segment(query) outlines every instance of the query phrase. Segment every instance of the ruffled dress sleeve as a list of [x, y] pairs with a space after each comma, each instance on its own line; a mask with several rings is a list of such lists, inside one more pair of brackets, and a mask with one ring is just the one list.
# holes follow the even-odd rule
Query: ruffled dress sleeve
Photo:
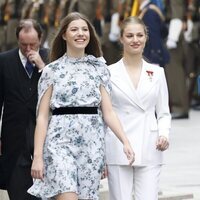
[[53, 72], [50, 66], [52, 65], [50, 64], [46, 66], [45, 66], [42, 72], [42, 74], [39, 80], [38, 85], [38, 99], [36, 112], [38, 115], [38, 111], [40, 103], [40, 102], [44, 94], [48, 88], [52, 85], [53, 85]]
[[104, 88], [105, 88], [109, 95], [110, 95], [112, 89], [111, 82], [110, 78], [111, 78], [110, 72], [107, 67], [107, 66], [103, 57], [99, 57], [98, 59], [97, 57], [98, 64], [96, 68], [100, 77], [101, 83]]

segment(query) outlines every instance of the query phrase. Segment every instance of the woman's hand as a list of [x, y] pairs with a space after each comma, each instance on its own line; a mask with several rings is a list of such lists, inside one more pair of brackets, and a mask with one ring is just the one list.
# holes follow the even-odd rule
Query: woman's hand
[[39, 179], [43, 180], [44, 176], [44, 168], [43, 159], [41, 158], [34, 158], [32, 163], [31, 172], [31, 176], [35, 179]]
[[159, 137], [156, 143], [156, 149], [161, 151], [165, 151], [169, 146], [169, 142], [167, 138], [164, 136], [159, 136]]
[[104, 169], [101, 176], [101, 179], [104, 179], [108, 177], [108, 172], [107, 165], [105, 165]]
[[124, 143], [124, 145], [123, 149], [125, 154], [126, 154], [127, 158], [129, 161], [129, 165], [132, 165], [135, 160], [135, 154], [129, 142], [125, 142], [127, 143]]

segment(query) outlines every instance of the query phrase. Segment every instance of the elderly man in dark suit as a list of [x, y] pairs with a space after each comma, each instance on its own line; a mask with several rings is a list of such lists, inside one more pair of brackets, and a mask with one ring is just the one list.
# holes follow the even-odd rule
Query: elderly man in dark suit
[[19, 47], [6, 52], [0, 53], [0, 115], [2, 112], [2, 125], [1, 129], [0, 152], [0, 188], [7, 190], [10, 200], [28, 200], [37, 199], [27, 193], [27, 189], [32, 185], [32, 179], [30, 174], [32, 161], [31, 158], [33, 150], [33, 137], [36, 119], [37, 89], [38, 80], [39, 80], [42, 69], [45, 65], [48, 59], [48, 50], [40, 48], [42, 36], [42, 31], [40, 25], [35, 21], [31, 19], [21, 20], [16, 30], [16, 34]]

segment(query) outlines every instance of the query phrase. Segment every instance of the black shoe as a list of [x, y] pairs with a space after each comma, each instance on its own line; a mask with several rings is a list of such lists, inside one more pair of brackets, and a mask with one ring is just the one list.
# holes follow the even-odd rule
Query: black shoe
[[188, 113], [173, 113], [171, 114], [172, 118], [173, 119], [188, 119], [189, 117]]

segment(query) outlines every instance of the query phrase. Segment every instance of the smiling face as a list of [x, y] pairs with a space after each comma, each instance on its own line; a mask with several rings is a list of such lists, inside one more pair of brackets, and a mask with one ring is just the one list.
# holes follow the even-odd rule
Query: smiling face
[[76, 53], [80, 55], [81, 54], [83, 54], [84, 56], [85, 49], [88, 44], [90, 40], [90, 34], [88, 26], [86, 22], [82, 19], [78, 19], [69, 23], [69, 24], [64, 34], [63, 35], [63, 39], [66, 40], [67, 52], [68, 54], [72, 54]]
[[144, 48], [147, 40], [147, 35], [144, 26], [141, 24], [136, 23], [132, 23], [130, 22], [125, 25], [122, 32], [120, 40], [123, 45], [124, 51], [124, 53], [132, 54], [134, 55], [138, 54], [142, 55], [143, 51]]

